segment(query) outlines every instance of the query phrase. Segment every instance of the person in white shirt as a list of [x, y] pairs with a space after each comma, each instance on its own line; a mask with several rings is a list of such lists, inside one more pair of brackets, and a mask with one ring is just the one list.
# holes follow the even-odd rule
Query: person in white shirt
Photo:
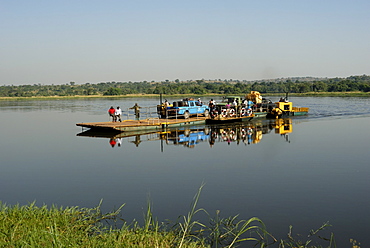
[[115, 111], [115, 116], [117, 121], [122, 122], [121, 117], [122, 112], [120, 108], [121, 107], [117, 107]]

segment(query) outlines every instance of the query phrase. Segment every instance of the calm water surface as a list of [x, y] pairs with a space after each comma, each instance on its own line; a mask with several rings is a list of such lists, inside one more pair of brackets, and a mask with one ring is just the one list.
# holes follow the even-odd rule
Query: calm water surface
[[[95, 207], [103, 198], [103, 211], [110, 211], [124, 203], [123, 216], [127, 219], [141, 219], [145, 211], [148, 197], [153, 202], [154, 214], [160, 220], [176, 220], [178, 215], [187, 214], [192, 198], [203, 181], [206, 185], [201, 196], [199, 206], [211, 213], [220, 210], [223, 217], [240, 214], [240, 218], [260, 217], [276, 237], [284, 238], [291, 224], [294, 232], [304, 234], [328, 221], [332, 226], [329, 231], [334, 232], [338, 247], [349, 247], [349, 238], [360, 240], [362, 247], [370, 247], [369, 215], [370, 203], [370, 130], [370, 98], [292, 98], [294, 105], [311, 107], [309, 116], [287, 120], [283, 123], [261, 121], [242, 126], [197, 126], [184, 130], [177, 130], [160, 135], [154, 134], [119, 138], [112, 135], [86, 133], [74, 124], [81, 122], [109, 121], [106, 111], [112, 105], [125, 109], [137, 102], [143, 107], [156, 105], [158, 99], [94, 99], [35, 101], [0, 101], [1, 138], [0, 145], [0, 201], [10, 204], [26, 204], [36, 200], [37, 204], [54, 204], [66, 206]], [[112, 148], [111, 141], [118, 142]]]

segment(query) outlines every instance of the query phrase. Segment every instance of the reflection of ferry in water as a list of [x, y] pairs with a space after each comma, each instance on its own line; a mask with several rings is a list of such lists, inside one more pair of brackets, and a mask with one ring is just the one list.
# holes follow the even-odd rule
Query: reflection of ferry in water
[[178, 145], [182, 145], [186, 147], [193, 148], [198, 144], [202, 142], [208, 141], [210, 135], [209, 134], [209, 128], [205, 128], [203, 129], [194, 129], [176, 130], [169, 132], [164, 133], [161, 135], [161, 139], [166, 141], [166, 144], [171, 145], [169, 144]]
[[232, 143], [249, 145], [259, 143], [264, 135], [269, 133], [275, 129], [275, 133], [284, 136], [285, 140], [289, 142], [289, 138], [288, 136], [292, 131], [292, 121], [289, 117], [284, 119], [264, 120], [254, 122], [235, 125], [230, 124], [228, 125], [201, 126], [195, 126], [178, 129], [170, 129], [160, 132], [156, 131], [150, 132], [108, 132], [103, 133], [90, 130], [77, 134], [77, 136], [104, 138], [109, 139], [109, 145], [112, 147], [119, 147], [124, 145], [123, 142], [133, 144], [137, 147], [143, 142], [154, 141], [159, 141], [159, 140], [168, 145], [179, 145], [190, 148], [193, 148], [197, 145], [203, 142], [209, 142], [210, 147], [212, 147], [219, 142], [225, 142], [230, 145]]
[[210, 145], [213, 146], [217, 142], [225, 142], [230, 145], [232, 142], [236, 142], [238, 144], [242, 143], [246, 145], [255, 144], [259, 143], [262, 139], [263, 135], [271, 132], [271, 130], [275, 130], [275, 133], [282, 135], [289, 142], [288, 134], [292, 132], [292, 123], [291, 119], [279, 119], [267, 121], [263, 121], [250, 123], [242, 125], [224, 126], [216, 126], [212, 128], [210, 139]]

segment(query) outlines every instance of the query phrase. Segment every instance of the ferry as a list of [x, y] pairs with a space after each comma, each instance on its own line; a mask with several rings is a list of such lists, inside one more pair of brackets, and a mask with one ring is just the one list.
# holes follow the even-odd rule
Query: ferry
[[[106, 131], [116, 131], [127, 132], [147, 130], [164, 130], [168, 128], [204, 124], [216, 124], [240, 122], [246, 122], [262, 118], [281, 118], [304, 115], [308, 114], [309, 108], [303, 107], [293, 107], [293, 103], [286, 98], [282, 98], [276, 103], [262, 97], [260, 93], [256, 91], [252, 91], [243, 98], [234, 96], [225, 97], [223, 101], [216, 103], [212, 100], [208, 106], [198, 102], [193, 99], [186, 99], [169, 105], [166, 101], [155, 107], [158, 117], [149, 116], [149, 118], [132, 120], [128, 119], [121, 122], [105, 122], [83, 123], [78, 123], [75, 125], [85, 128]], [[154, 113], [151, 110], [146, 112]]]

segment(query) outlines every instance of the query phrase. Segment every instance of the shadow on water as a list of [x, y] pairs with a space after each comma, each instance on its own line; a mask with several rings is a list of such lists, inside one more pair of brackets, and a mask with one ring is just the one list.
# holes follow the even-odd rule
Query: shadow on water
[[284, 118], [286, 119], [266, 120], [260, 120], [241, 124], [207, 125], [201, 125], [167, 129], [159, 131], [147, 131], [147, 130], [132, 132], [108, 131], [97, 131], [91, 129], [77, 134], [77, 136], [83, 137], [100, 138], [104, 138], [109, 140], [108, 144], [113, 148], [116, 147], [120, 147], [124, 141], [129, 141], [127, 143], [131, 143], [138, 147], [142, 142], [157, 141], [161, 141], [161, 145], [168, 145], [181, 146], [189, 148], [193, 148], [198, 144], [202, 142], [208, 142], [211, 148], [218, 143], [221, 145], [226, 144], [230, 145], [232, 143], [248, 145], [257, 144], [261, 141], [263, 136], [272, 133], [281, 135], [285, 141], [290, 142], [289, 135], [293, 130], [293, 124], [291, 118]]

